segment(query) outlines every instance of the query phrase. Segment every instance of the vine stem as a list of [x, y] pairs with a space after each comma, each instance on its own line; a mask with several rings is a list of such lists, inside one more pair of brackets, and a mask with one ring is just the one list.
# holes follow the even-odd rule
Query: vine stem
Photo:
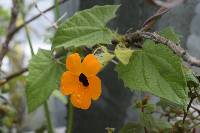
[[[26, 35], [28, 42], [31, 52], [32, 56], [34, 55], [34, 52], [32, 44], [30, 35], [28, 29], [27, 25], [24, 26]], [[22, 16], [23, 22], [25, 22], [25, 14], [23, 10], [21, 5], [20, 4], [20, 8]]]
[[69, 103], [68, 101], [67, 114], [67, 129], [66, 133], [72, 133], [73, 127], [73, 117], [74, 113], [73, 112], [73, 108], [72, 104], [68, 99]]
[[[49, 133], [54, 133], [52, 125], [51, 120], [50, 114], [47, 101], [45, 101], [44, 104], [44, 110], [47, 122], [48, 132]], [[28, 42], [31, 52], [32, 57], [34, 54], [33, 48], [30, 35], [28, 29], [27, 25], [25, 24], [24, 26], [26, 35]], [[23, 22], [26, 22], [25, 19], [26, 14], [25, 13], [23, 7], [22, 2], [18, 1], [18, 3], [20, 7], [20, 11], [22, 16]]]
[[[72, 133], [73, 127], [73, 118], [74, 112], [73, 114], [73, 109], [72, 102], [71, 104], [69, 97], [68, 100], [69, 101], [67, 105], [67, 122], [66, 129], [67, 127], [66, 133]], [[59, 1], [58, 0], [54, 0], [55, 6], [56, 21], [55, 25], [56, 23], [56, 26], [59, 20], [60, 19], [62, 19], [62, 15], [60, 18], [60, 9]], [[64, 13], [63, 16], [65, 15]]]
[[45, 101], [44, 104], [44, 109], [47, 122], [48, 129], [48, 133], [54, 133], [52, 125], [51, 120], [49, 109], [47, 101]]
[[[141, 112], [144, 113], [144, 105], [146, 105], [142, 102]], [[144, 128], [144, 132], [147, 133], [148, 133], [148, 131], [145, 125]], [[143, 101], [148, 100], [149, 99], [145, 99], [145, 97]], [[147, 102], [148, 101], [146, 101], [146, 102]]]
[[56, 17], [57, 21], [58, 20], [60, 16], [60, 10], [59, 1], [57, 0], [55, 0], [55, 5]]

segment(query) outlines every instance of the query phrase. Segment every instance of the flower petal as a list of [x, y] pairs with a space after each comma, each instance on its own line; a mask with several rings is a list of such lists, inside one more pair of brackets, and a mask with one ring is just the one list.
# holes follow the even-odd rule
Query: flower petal
[[66, 60], [66, 66], [68, 70], [77, 75], [79, 75], [81, 71], [81, 59], [78, 53], [74, 53], [74, 54], [69, 55]]
[[61, 80], [61, 91], [63, 95], [68, 95], [73, 93], [78, 90], [78, 85], [79, 83], [78, 78], [77, 76], [72, 74], [70, 71], [67, 71], [63, 73]]
[[97, 100], [100, 96], [102, 91], [101, 88], [101, 81], [97, 76], [93, 76], [88, 78], [89, 82], [89, 88], [87, 89], [89, 89], [92, 100]]
[[86, 92], [87, 91], [82, 90], [84, 91], [81, 91], [81, 93], [74, 93], [70, 96], [70, 100], [73, 105], [74, 106], [81, 109], [88, 109], [90, 107], [91, 103], [91, 99]]
[[82, 63], [82, 70], [85, 75], [87, 75], [87, 77], [95, 75], [100, 71], [101, 67], [101, 65], [97, 58], [92, 54], [88, 54], [84, 59]]

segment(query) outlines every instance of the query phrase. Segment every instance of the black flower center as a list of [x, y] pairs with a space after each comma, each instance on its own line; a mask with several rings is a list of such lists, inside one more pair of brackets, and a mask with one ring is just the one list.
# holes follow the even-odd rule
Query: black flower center
[[82, 82], [83, 85], [87, 87], [89, 84], [87, 77], [82, 73], [81, 73], [79, 77], [79, 81]]

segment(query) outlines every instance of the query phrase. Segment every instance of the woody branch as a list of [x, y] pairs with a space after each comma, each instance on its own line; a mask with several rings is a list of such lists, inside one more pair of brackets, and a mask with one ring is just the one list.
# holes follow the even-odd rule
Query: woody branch
[[9, 46], [8, 46], [13, 36], [13, 34], [12, 34], [14, 30], [16, 27], [16, 23], [19, 12], [19, 5], [16, 3], [18, 3], [17, 0], [12, 0], [13, 8], [12, 6], [11, 14], [11, 18], [7, 29], [7, 33], [5, 39], [5, 40], [2, 45], [2, 48], [0, 54], [0, 65], [1, 67], [2, 61], [5, 55], [8, 51], [9, 50]]
[[175, 43], [172, 41], [164, 37], [163, 37], [155, 32], [149, 32], [137, 31], [133, 33], [129, 33], [125, 35], [126, 41], [129, 42], [134, 42], [139, 39], [149, 39], [155, 42], [166, 45], [167, 46], [176, 54], [180, 57], [186, 62], [190, 65], [193, 66], [195, 66], [200, 67], [200, 60], [192, 56], [185, 50], [181, 47], [180, 48], [180, 44]]
[[28, 68], [23, 68], [23, 69], [6, 77], [2, 80], [0, 80], [0, 87], [7, 83], [9, 81], [19, 76], [28, 71]]

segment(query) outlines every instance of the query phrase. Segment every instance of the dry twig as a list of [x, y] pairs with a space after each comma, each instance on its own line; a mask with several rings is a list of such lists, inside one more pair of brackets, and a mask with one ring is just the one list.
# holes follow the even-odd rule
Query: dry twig
[[19, 76], [24, 73], [28, 71], [28, 68], [25, 68], [20, 71], [12, 74], [6, 77], [2, 80], [0, 80], [0, 87], [4, 85], [6, 83], [14, 78]]
[[16, 28], [16, 23], [19, 12], [19, 5], [16, 3], [18, 3], [17, 0], [12, 0], [13, 8], [12, 6], [11, 14], [11, 18], [7, 29], [7, 33], [5, 39], [5, 40], [2, 45], [2, 48], [0, 54], [0, 68], [2, 64], [2, 61], [5, 55], [8, 51], [9, 50], [9, 46], [8, 46], [13, 36], [13, 32]]
[[200, 60], [192, 56], [181, 47], [179, 46], [181, 45], [177, 44], [170, 40], [161, 36], [155, 32], [151, 33], [152, 32], [148, 32], [139, 31], [132, 33], [127, 33], [129, 34], [125, 35], [126, 41], [130, 42], [134, 42], [134, 41], [142, 38], [143, 39], [149, 39], [154, 41], [155, 42], [163, 44], [167, 46], [176, 54], [180, 57], [186, 62], [190, 65], [193, 66], [195, 66], [200, 67]]
[[45, 13], [42, 12], [38, 6], [35, 0], [33, 0], [33, 2], [35, 6], [35, 7], [39, 12], [47, 21], [48, 22], [49, 22], [51, 26], [55, 29], [59, 28], [58, 27], [57, 24], [52, 22], [45, 14]]

